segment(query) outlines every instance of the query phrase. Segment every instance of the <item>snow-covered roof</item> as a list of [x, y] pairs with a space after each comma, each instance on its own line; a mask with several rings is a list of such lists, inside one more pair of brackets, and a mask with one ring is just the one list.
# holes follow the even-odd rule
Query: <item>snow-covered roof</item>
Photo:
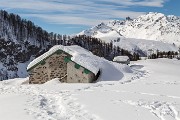
[[92, 72], [96, 75], [98, 73], [99, 69], [99, 67], [98, 67], [96, 59], [94, 59], [94, 55], [92, 53], [85, 49], [79, 46], [75, 45], [69, 46], [56, 45], [53, 47], [48, 51], [42, 55], [35, 59], [28, 65], [27, 70], [31, 69], [33, 67], [44, 59], [51, 55], [58, 50], [61, 50], [71, 55], [72, 55], [71, 60], [75, 62], [85, 68], [91, 71]]
[[127, 56], [118, 56], [114, 57], [113, 61], [129, 61], [129, 57]]

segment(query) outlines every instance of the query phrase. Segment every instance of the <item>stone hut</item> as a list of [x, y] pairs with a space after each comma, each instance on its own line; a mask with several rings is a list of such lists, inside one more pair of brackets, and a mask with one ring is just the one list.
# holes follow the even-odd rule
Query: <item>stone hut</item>
[[59, 78], [61, 82], [74, 83], [90, 83], [96, 81], [100, 72], [98, 67], [92, 64], [90, 59], [92, 54], [88, 51], [80, 47], [75, 45], [71, 46], [68, 46], [56, 45], [47, 52], [42, 55], [34, 60], [28, 65], [27, 70], [29, 73], [29, 83], [32, 84], [41, 84], [55, 78]]
[[128, 56], [118, 56], [114, 57], [113, 61], [119, 63], [124, 64], [128, 64], [126, 65], [130, 64], [130, 60]]

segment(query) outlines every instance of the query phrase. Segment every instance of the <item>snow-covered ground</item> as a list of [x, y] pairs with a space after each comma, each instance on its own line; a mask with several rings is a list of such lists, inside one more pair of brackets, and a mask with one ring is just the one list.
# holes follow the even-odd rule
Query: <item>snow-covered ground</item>
[[[30, 85], [26, 84], [29, 78], [23, 79], [17, 79], [4, 81], [0, 82], [0, 119], [5, 120], [75, 120], [147, 120], [180, 120], [180, 68], [180, 61], [173, 59], [158, 59], [154, 60], [143, 60], [131, 63], [131, 69], [128, 67], [122, 67], [121, 79], [118, 81], [113, 81], [110, 79], [105, 81], [100, 81], [96, 83], [86, 84], [73, 84], [59, 83], [57, 79], [48, 82], [42, 85]], [[111, 78], [112, 74], [110, 73], [105, 75], [110, 78]]]

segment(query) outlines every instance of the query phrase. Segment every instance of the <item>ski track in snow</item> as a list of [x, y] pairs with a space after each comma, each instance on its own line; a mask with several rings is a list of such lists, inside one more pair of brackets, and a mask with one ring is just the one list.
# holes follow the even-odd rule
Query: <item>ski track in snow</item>
[[[87, 91], [96, 88], [115, 85], [114, 83], [97, 83], [93, 85], [72, 91], [68, 91], [50, 92], [45, 90], [41, 88], [36, 85], [35, 86], [31, 85], [8, 85], [8, 83], [4, 82], [3, 82], [0, 87], [0, 94], [21, 94], [28, 95], [28, 99], [26, 102], [26, 106], [25, 111], [30, 115], [34, 116], [35, 119], [40, 120], [98, 120], [96, 119], [101, 120], [95, 115], [93, 115], [89, 113], [85, 110], [83, 110], [83, 106], [78, 103], [76, 103], [74, 98], [72, 97], [73, 93], [79, 92], [84, 90]], [[137, 71], [135, 75], [131, 77], [131, 79], [121, 82], [118, 83], [120, 84], [126, 84], [138, 79], [144, 76], [146, 72], [139, 72]]]
[[[171, 103], [159, 101], [147, 101], [143, 100], [135, 101], [135, 102], [131, 100], [123, 100], [125, 101], [119, 100], [111, 100], [116, 103], [121, 102], [126, 103], [124, 104], [129, 104], [129, 105], [141, 107], [147, 109], [154, 115], [158, 117], [159, 119], [164, 120], [180, 120], [180, 111], [176, 110], [175, 105], [177, 104], [175, 103]], [[159, 94], [150, 93], [140, 92], [121, 91], [117, 90], [103, 90], [100, 92], [107, 92], [111, 91], [112, 92], [123, 93], [127, 93], [136, 94], [152, 96], [165, 97], [173, 99], [180, 99], [180, 97], [179, 96], [175, 96]], [[130, 79], [123, 82], [120, 82], [120, 84], [126, 84], [134, 82], [134, 80], [140, 79], [142, 78], [146, 78], [150, 76], [152, 71], [141, 71], [140, 74], [137, 72], [139, 74], [137, 74]], [[109, 85], [116, 85], [112, 83], [107, 83], [109, 84], [97, 84], [93, 86], [84, 88], [85, 89], [80, 89], [78, 90], [93, 91], [93, 88], [97, 88], [102, 87]], [[174, 81], [175, 82], [165, 81], [159, 81], [162, 83], [160, 84], [178, 85], [179, 83], [180, 82]], [[155, 84], [159, 84], [157, 83], [152, 83]], [[147, 84], [149, 83], [144, 83]], [[126, 79], [125, 77], [124, 79]]]
[[152, 102], [143, 100], [135, 101], [136, 102], [129, 100], [125, 100], [127, 101], [122, 101], [122, 102], [133, 106], [137, 106], [142, 107], [147, 109], [153, 114], [162, 120], [170, 119], [171, 117], [171, 119], [180, 120], [179, 113], [175, 108], [174, 105], [174, 103], [170, 103], [159, 101], [150, 101]]
[[[59, 93], [55, 93], [57, 94], [51, 93], [53, 94], [45, 93], [46, 94], [37, 95], [33, 96], [32, 100], [29, 101], [28, 104], [33, 106], [32, 108], [28, 109], [29, 114], [32, 114], [36, 116], [37, 118], [51, 120], [96, 120], [96, 117], [81, 109], [83, 108], [80, 104], [76, 103], [69, 93], [65, 93], [61, 92]], [[39, 101], [37, 102], [31, 102], [35, 99], [38, 99], [34, 101]]]
[[[30, 96], [27, 98], [29, 98], [26, 102], [27, 107], [25, 109], [27, 113], [28, 114], [34, 116], [35, 119], [40, 120], [96, 120], [100, 120], [101, 119], [96, 116], [91, 114], [84, 110], [83, 111], [83, 106], [78, 103], [76, 103], [74, 98], [72, 98], [73, 93], [75, 93], [81, 91], [90, 91], [93, 89], [102, 87], [116, 85], [113, 83], [97, 83], [93, 85], [72, 91], [68, 91], [50, 92], [44, 90], [37, 86], [27, 85], [8, 85], [5, 81], [0, 88], [0, 94], [22, 94]], [[119, 82], [119, 84], [127, 84], [141, 78], [142, 77], [144, 77], [148, 74], [144, 71], [137, 71], [139, 70], [135, 71], [135, 75], [130, 78], [128, 81], [126, 77], [125, 76], [125, 81]]]
[[27, 107], [25, 109], [27, 113], [28, 114], [34, 116], [35, 119], [40, 120], [96, 120], [96, 116], [94, 115], [89, 114], [87, 111], [83, 110], [83, 106], [73, 101], [75, 100], [71, 97], [71, 96], [70, 92], [65, 91], [63, 92], [61, 91], [56, 93], [52, 92], [53, 93], [48, 92], [45, 90], [43, 90], [38, 87], [21, 85], [17, 86], [7, 85], [9, 86], [2, 85], [0, 89], [0, 94], [22, 94], [27, 95], [30, 97], [29, 98], [26, 102]]

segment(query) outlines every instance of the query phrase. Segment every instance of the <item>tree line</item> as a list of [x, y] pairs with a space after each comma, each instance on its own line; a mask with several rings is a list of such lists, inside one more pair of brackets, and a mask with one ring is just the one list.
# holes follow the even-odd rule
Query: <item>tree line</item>
[[[51, 32], [49, 33], [33, 23], [33, 22], [23, 19], [18, 15], [11, 13], [9, 13], [3, 10], [0, 10], [0, 62], [3, 66], [0, 69], [0, 80], [2, 76], [2, 79], [7, 78], [7, 79], [11, 78], [18, 77], [17, 72], [20, 69], [18, 65], [20, 63], [28, 64], [25, 62], [27, 62], [31, 59], [35, 58], [41, 55], [47, 51], [53, 46], [57, 44], [67, 45], [70, 44], [66, 41], [71, 38], [67, 35], [64, 35], [58, 34]], [[8, 74], [8, 70], [10, 73], [12, 74]]]
[[162, 52], [158, 50], [157, 51], [156, 53], [153, 53], [149, 55], [148, 56], [149, 59], [164, 58], [168, 58], [172, 59], [173, 58], [177, 58], [178, 56], [178, 52], [176, 51], [166, 51], [168, 52], [162, 51]]
[[106, 43], [100, 39], [84, 35], [80, 35], [78, 36], [74, 36], [71, 40], [70, 38], [70, 43], [81, 46], [82, 47], [90, 51], [94, 54], [100, 57], [104, 57], [104, 58], [112, 61], [115, 56], [120, 56], [118, 55], [127, 56], [133, 61], [141, 59], [140, 58], [139, 54], [134, 52], [133, 53], [127, 50], [123, 49], [118, 46], [114, 46], [112, 42], [108, 43]]

